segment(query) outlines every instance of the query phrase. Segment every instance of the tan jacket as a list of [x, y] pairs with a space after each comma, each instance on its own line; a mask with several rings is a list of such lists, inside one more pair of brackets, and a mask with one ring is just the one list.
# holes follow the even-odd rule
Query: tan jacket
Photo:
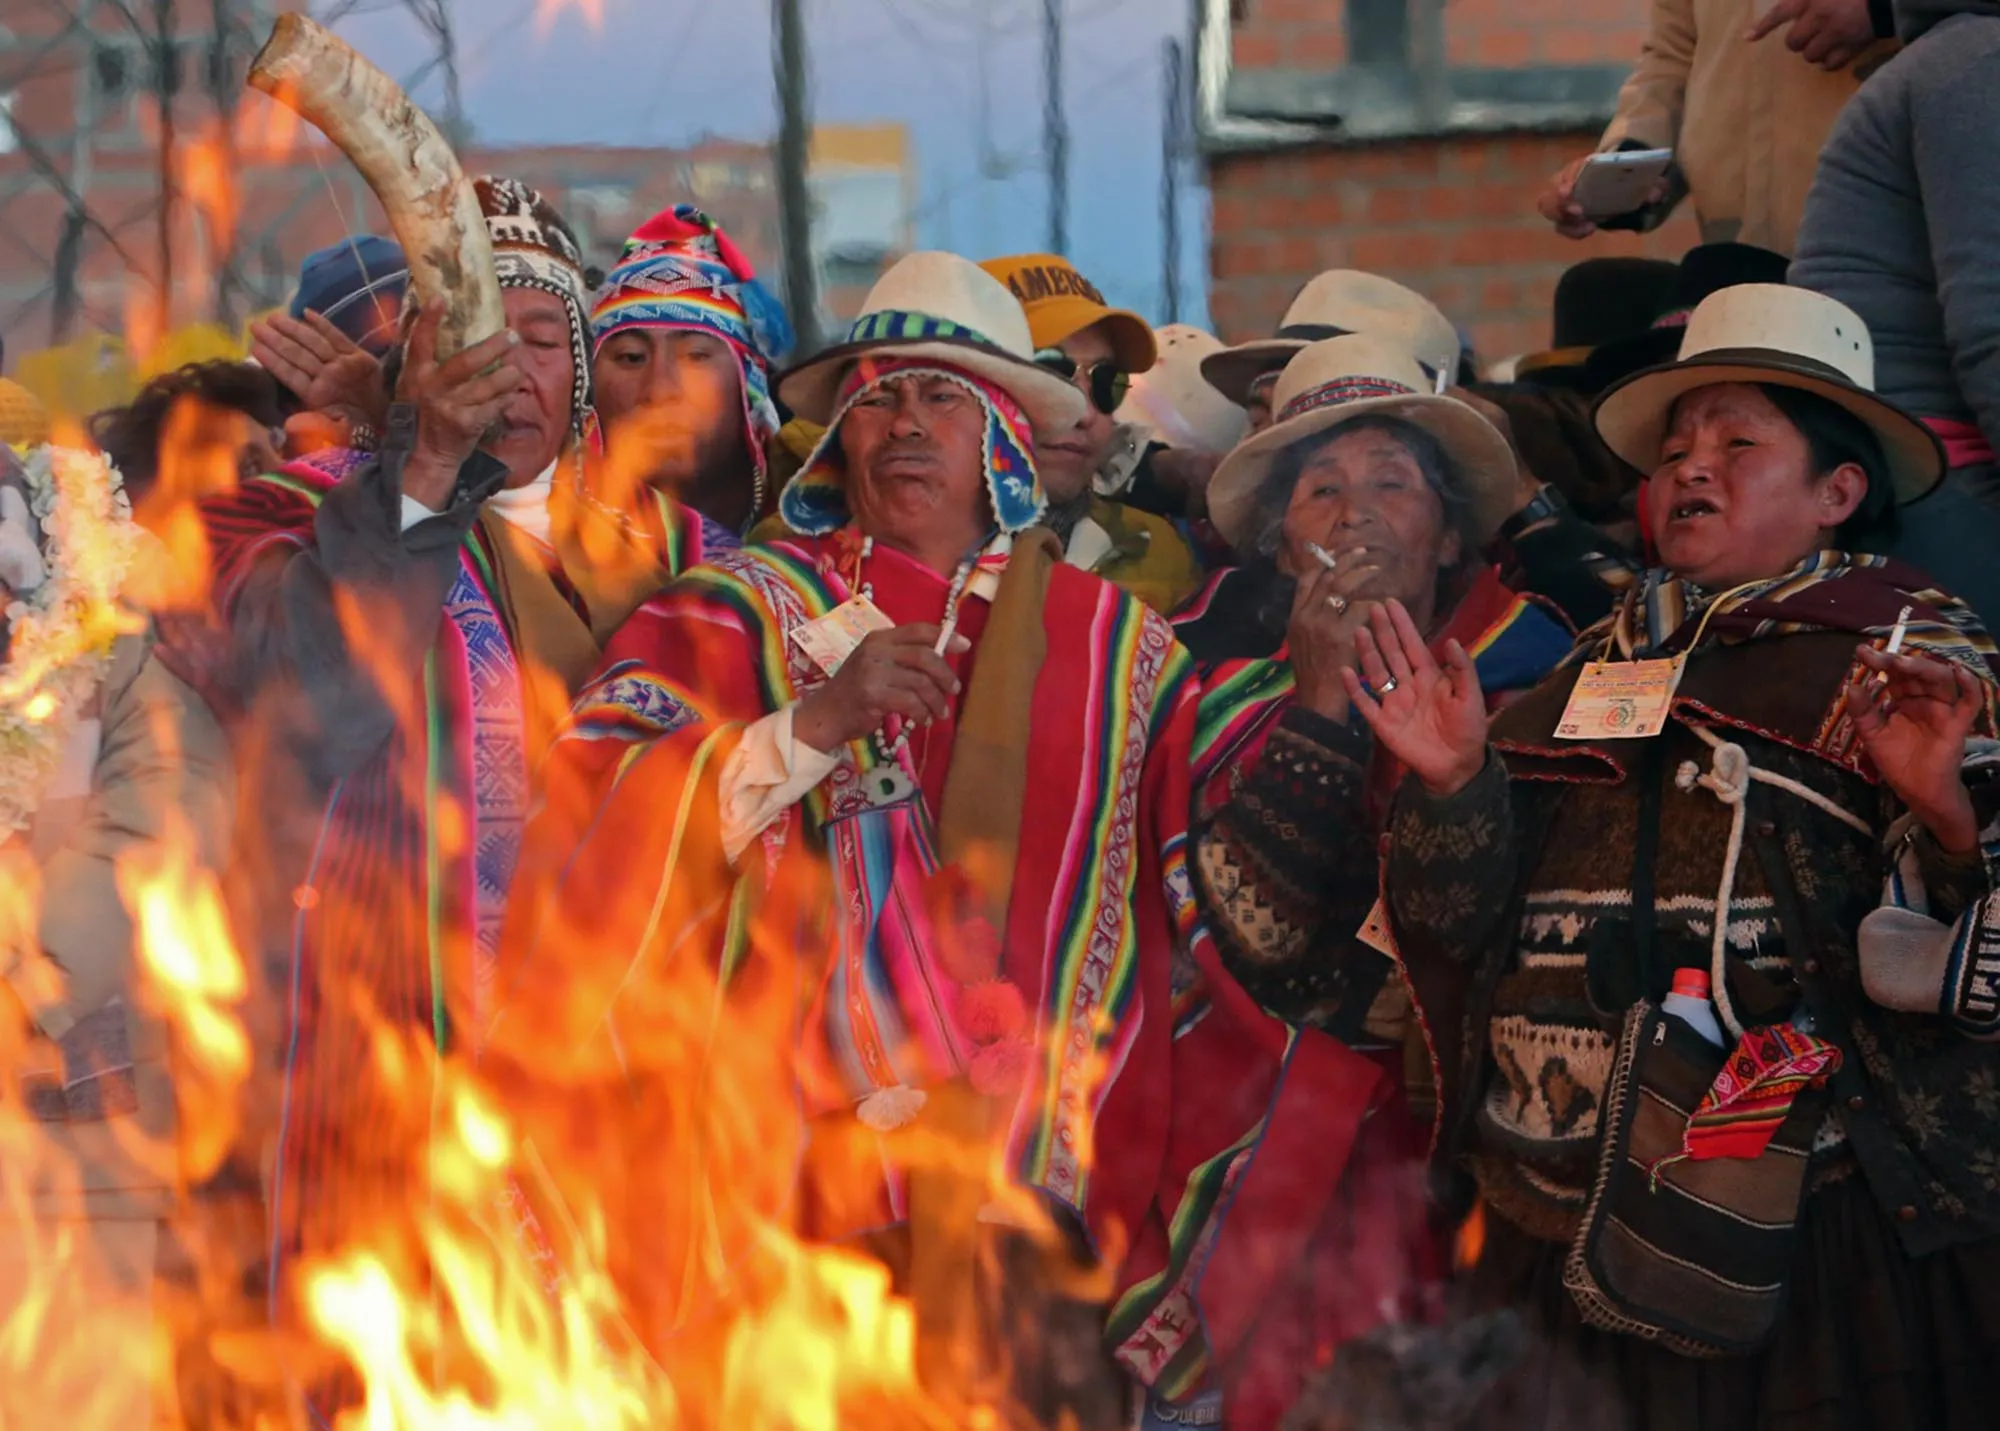
[[1839, 113], [1865, 76], [1895, 49], [1892, 41], [1878, 44], [1842, 73], [1828, 73], [1788, 50], [1782, 30], [1752, 44], [1742, 37], [1767, 0], [1653, 0], [1650, 33], [1599, 148], [1613, 150], [1630, 138], [1648, 147], [1673, 148], [1705, 242], [1741, 241], [1791, 255], [1821, 149]]
[[[0, 895], [9, 909], [29, 908], [39, 883], [39, 918], [31, 924], [0, 918], [0, 975], [32, 1018], [36, 1033], [25, 1053], [25, 1096], [49, 1142], [81, 1168], [81, 1187], [58, 1178], [36, 1178], [36, 1209], [45, 1216], [118, 1219], [160, 1217], [175, 1181], [173, 1096], [168, 1076], [165, 1030], [140, 1007], [134, 923], [118, 890], [118, 862], [166, 836], [170, 820], [186, 833], [198, 866], [219, 870], [226, 855], [234, 799], [232, 762], [221, 728], [203, 700], [150, 656], [151, 638], [129, 635], [117, 644], [100, 695], [101, 732], [87, 793], [44, 801], [29, 830], [0, 846]], [[0, 1101], [0, 1116], [19, 1117], [19, 1103]], [[78, 1077], [94, 1059], [100, 1076]]]

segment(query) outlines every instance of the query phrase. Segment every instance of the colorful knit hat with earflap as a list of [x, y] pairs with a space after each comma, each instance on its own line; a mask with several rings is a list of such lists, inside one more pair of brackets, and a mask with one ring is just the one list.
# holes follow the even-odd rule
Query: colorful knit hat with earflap
[[537, 289], [562, 299], [568, 314], [575, 371], [572, 388], [572, 430], [580, 438], [593, 428], [590, 352], [587, 340], [588, 287], [580, 245], [567, 223], [539, 192], [516, 180], [485, 176], [474, 180], [475, 192], [487, 222], [500, 287]]
[[998, 528], [1011, 536], [1037, 523], [1047, 506], [1034, 455], [1033, 428], [1020, 403], [995, 383], [969, 371], [925, 358], [887, 356], [856, 364], [841, 387], [836, 413], [810, 458], [782, 493], [778, 510], [790, 528], [805, 535], [824, 535], [844, 526], [852, 519], [840, 428], [856, 404], [890, 382], [910, 378], [940, 378], [966, 389], [984, 408], [983, 453], [986, 485]]
[[726, 342], [739, 361], [750, 449], [760, 475], [766, 470], [766, 442], [779, 430], [780, 418], [771, 394], [771, 371], [793, 347], [794, 332], [783, 308], [756, 277], [754, 266], [713, 219], [692, 205], [681, 204], [652, 217], [631, 236], [618, 263], [598, 291], [590, 323], [594, 352], [615, 334], [632, 329], [663, 328], [712, 334]]

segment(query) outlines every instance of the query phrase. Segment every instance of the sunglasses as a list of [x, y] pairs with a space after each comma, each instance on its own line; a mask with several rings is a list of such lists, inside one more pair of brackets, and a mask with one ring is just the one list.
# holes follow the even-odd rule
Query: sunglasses
[[[1108, 416], [1114, 414], [1124, 401], [1130, 389], [1131, 377], [1112, 361], [1106, 360], [1091, 365], [1086, 371], [1087, 384], [1079, 384], [1099, 411]], [[1072, 383], [1076, 383], [1080, 369], [1077, 362], [1059, 349], [1043, 349], [1034, 356], [1036, 364]]]

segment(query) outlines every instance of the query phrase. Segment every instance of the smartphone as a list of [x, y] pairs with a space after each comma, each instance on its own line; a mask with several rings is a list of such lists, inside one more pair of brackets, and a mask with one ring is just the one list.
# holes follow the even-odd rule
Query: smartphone
[[1573, 198], [1588, 219], [1601, 220], [1629, 214], [1642, 207], [1651, 189], [1672, 163], [1673, 151], [1667, 148], [1603, 153], [1591, 157], [1582, 167], [1573, 190]]

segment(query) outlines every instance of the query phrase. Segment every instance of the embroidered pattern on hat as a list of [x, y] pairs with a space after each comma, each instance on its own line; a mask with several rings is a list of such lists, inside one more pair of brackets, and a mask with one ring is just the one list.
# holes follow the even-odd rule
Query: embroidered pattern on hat
[[1419, 395], [1418, 390], [1386, 378], [1367, 376], [1347, 376], [1315, 387], [1288, 402], [1278, 417], [1278, 421], [1286, 421], [1319, 409], [1372, 398]]
[[501, 288], [527, 288], [547, 292], [563, 301], [569, 321], [573, 365], [571, 425], [573, 434], [581, 438], [593, 424], [587, 316], [588, 296], [580, 246], [560, 214], [536, 190], [516, 180], [485, 175], [473, 182], [495, 251], [495, 271]]
[[963, 342], [997, 348], [990, 338], [973, 328], [942, 318], [920, 312], [896, 310], [883, 310], [861, 316], [850, 330], [847, 343], [899, 341], [945, 340]]

